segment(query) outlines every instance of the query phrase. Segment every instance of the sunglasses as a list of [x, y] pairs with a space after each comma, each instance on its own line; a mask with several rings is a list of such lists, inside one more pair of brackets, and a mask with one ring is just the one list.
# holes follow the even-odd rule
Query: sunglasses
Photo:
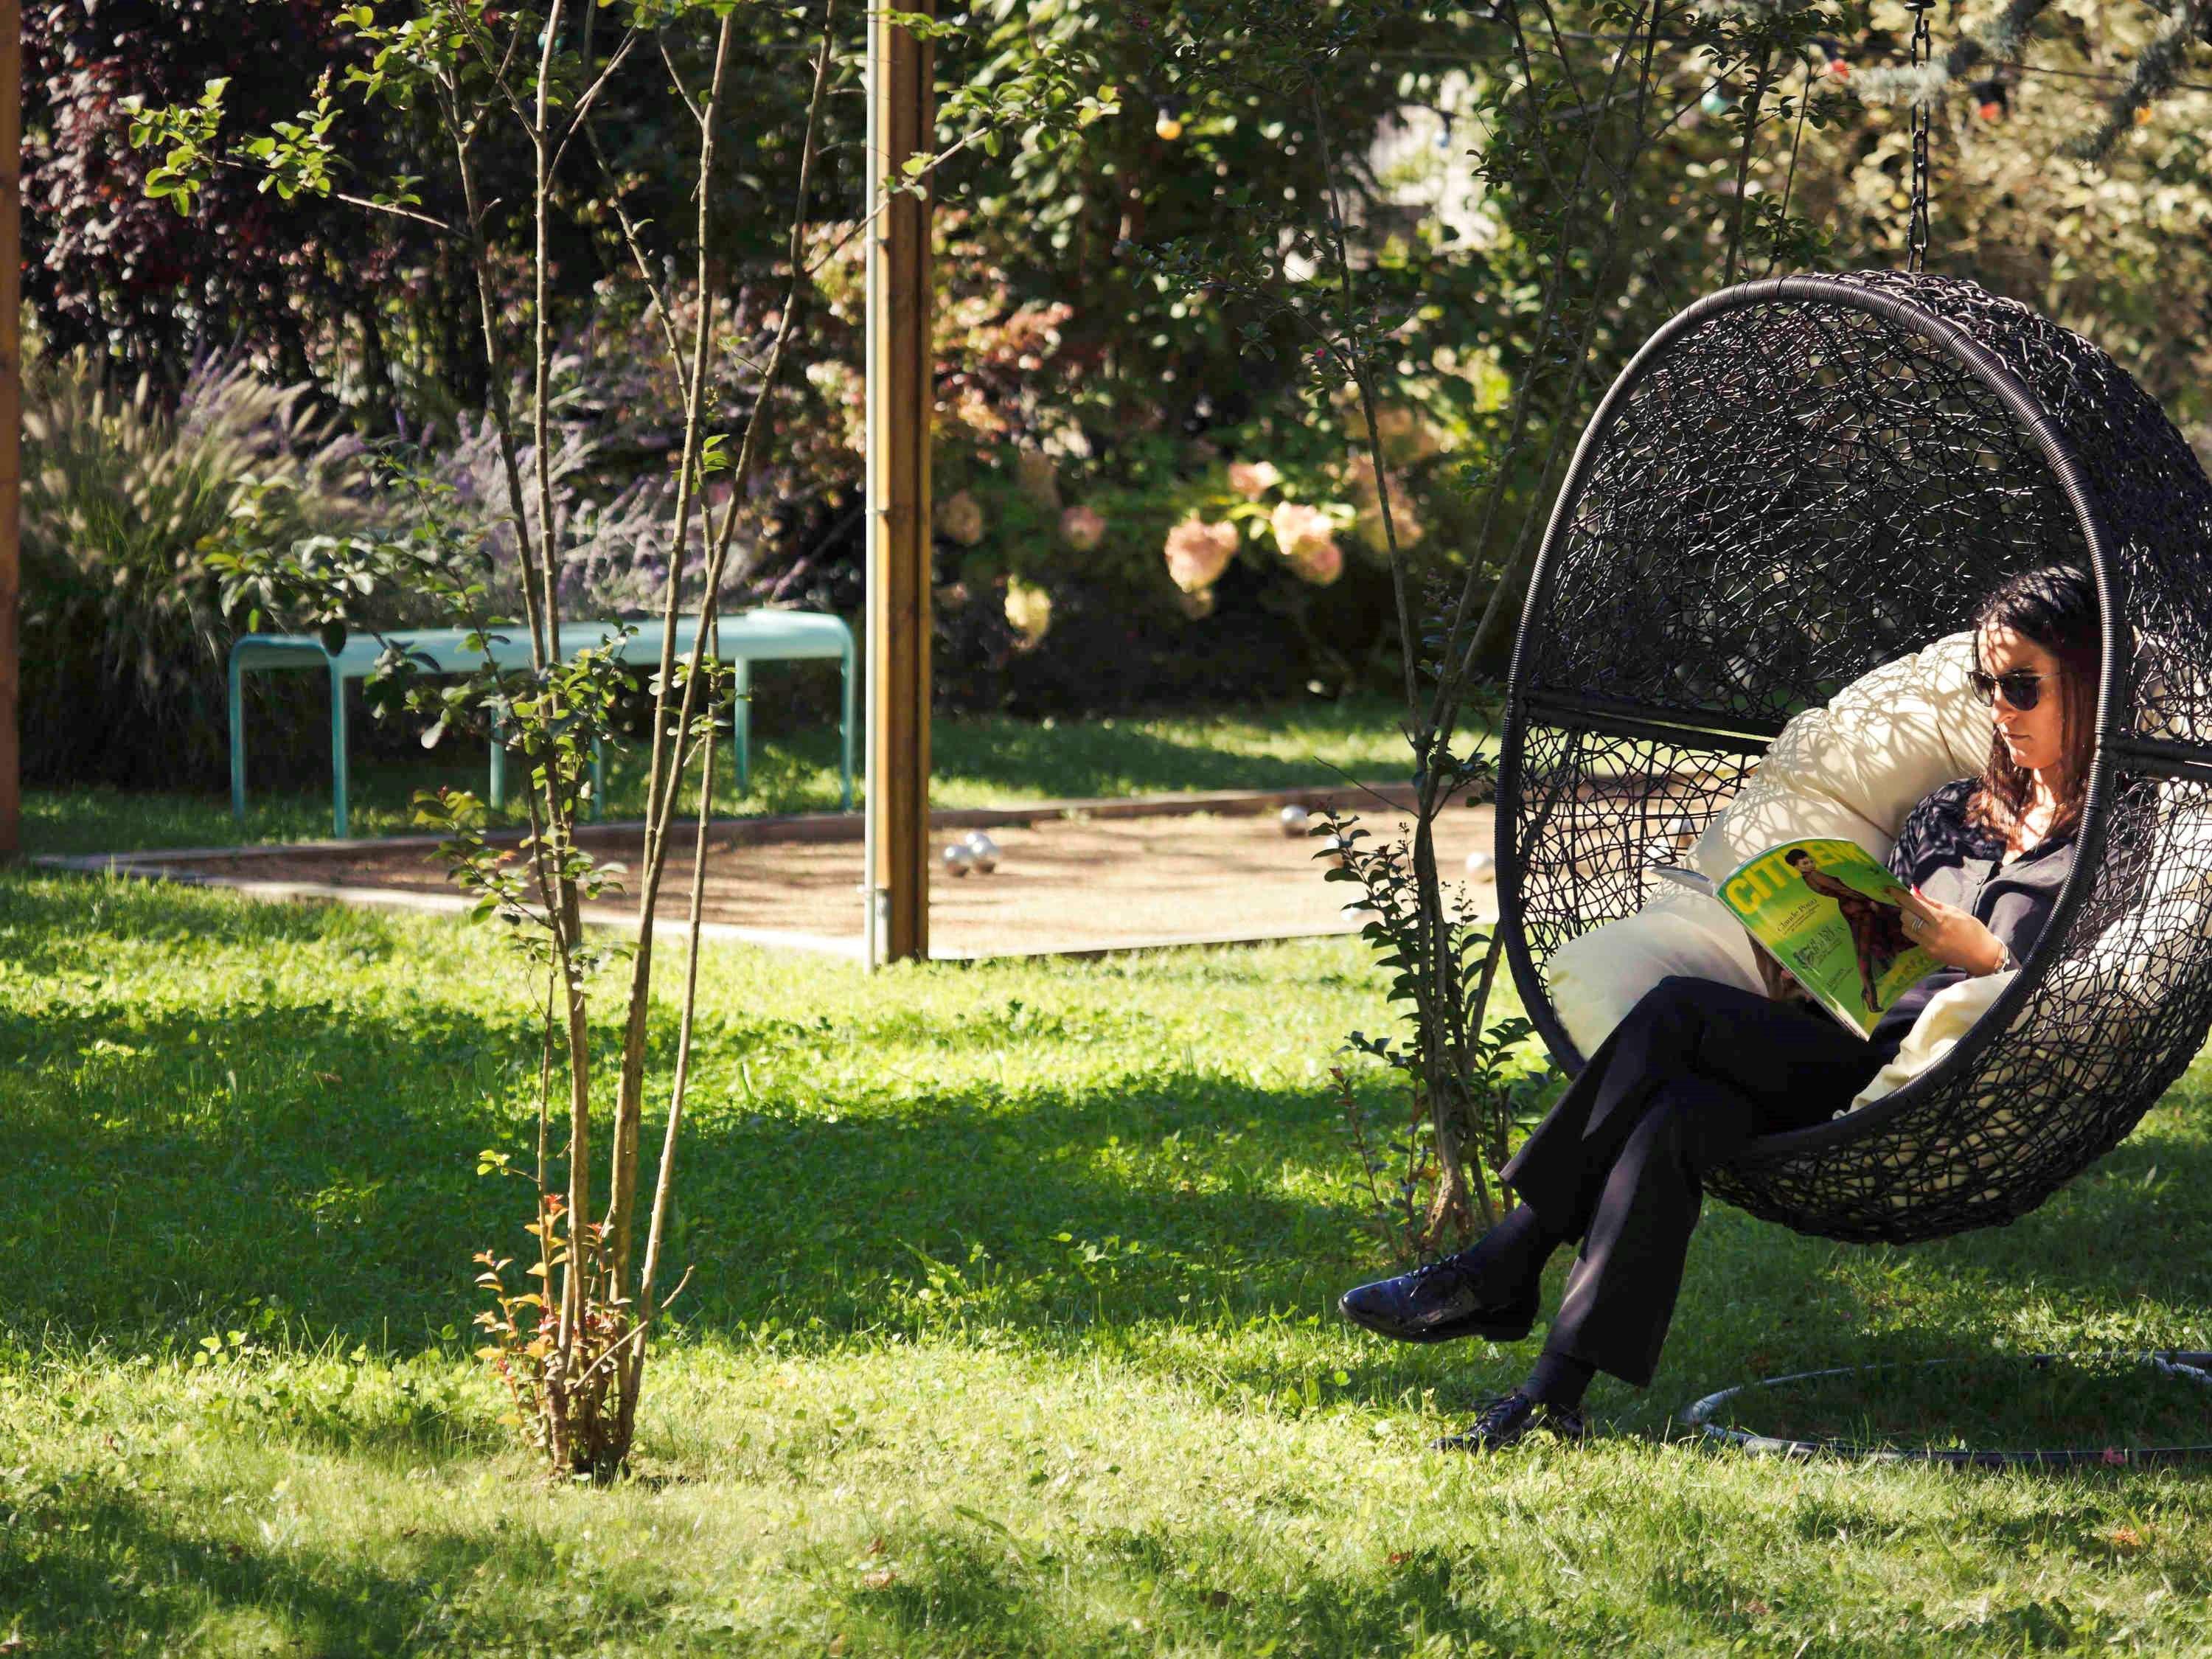
[[1996, 677], [1977, 670], [1969, 672], [1968, 678], [1975, 694], [1985, 703], [1991, 703], [2001, 689], [2008, 705], [2021, 713], [2033, 710], [2039, 702], [2041, 681], [2055, 677], [2014, 670]]

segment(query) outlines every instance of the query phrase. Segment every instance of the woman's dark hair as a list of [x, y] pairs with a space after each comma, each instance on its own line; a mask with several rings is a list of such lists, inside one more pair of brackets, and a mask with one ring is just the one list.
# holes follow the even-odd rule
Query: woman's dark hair
[[[2062, 679], [2055, 688], [2061, 707], [2060, 746], [2067, 765], [2057, 814], [2047, 835], [2069, 832], [2078, 821], [2086, 792], [2102, 660], [2100, 608], [2094, 576], [2087, 567], [2050, 563], [2008, 578], [1985, 599], [1973, 618], [1978, 666], [1982, 632], [2005, 628], [2051, 652], [2061, 665]], [[2000, 733], [1993, 732], [1990, 749], [1967, 810], [1967, 820], [2000, 836], [2008, 835], [2028, 808], [2033, 789], [2033, 773], [2014, 763]]]

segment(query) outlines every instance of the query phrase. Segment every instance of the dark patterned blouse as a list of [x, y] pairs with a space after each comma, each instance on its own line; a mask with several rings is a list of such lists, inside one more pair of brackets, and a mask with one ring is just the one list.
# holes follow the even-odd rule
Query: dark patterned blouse
[[[2070, 828], [2005, 862], [2002, 838], [1966, 821], [1966, 811], [1977, 780], [1960, 777], [1930, 792], [1908, 813], [1889, 855], [1887, 866], [1899, 880], [1917, 886], [1925, 896], [1970, 912], [2010, 948], [2014, 960], [2024, 960], [2037, 941], [2074, 864], [2075, 833]], [[1885, 1012], [1870, 1035], [1874, 1047], [1893, 1053], [1929, 1000], [1942, 990], [1972, 976], [1962, 969], [1944, 968], [1923, 977]]]

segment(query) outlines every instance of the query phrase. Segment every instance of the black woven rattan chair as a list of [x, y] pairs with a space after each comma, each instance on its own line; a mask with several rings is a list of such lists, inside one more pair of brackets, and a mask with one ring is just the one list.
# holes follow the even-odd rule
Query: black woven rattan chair
[[2105, 647], [2097, 745], [2071, 881], [2017, 979], [1942, 1061], [1893, 1094], [1825, 1125], [1762, 1140], [1708, 1184], [1753, 1214], [1828, 1238], [1909, 1242], [2015, 1219], [2119, 1142], [2197, 1054], [2212, 1021], [2212, 484], [2162, 410], [2102, 350], [2021, 306], [1953, 277], [1873, 272], [1757, 282], [1708, 296], [1662, 327], [1611, 387], [1573, 459], [1533, 577], [1510, 675], [1498, 793], [1499, 882], [1509, 959], [1530, 1016], [1563, 1066], [1583, 1064], [1549, 1002], [1542, 968], [1560, 944], [1647, 902], [1650, 860], [1684, 816], [1702, 831], [1787, 720], [1876, 666], [1966, 626], [1976, 601], [2005, 575], [2059, 557], [2088, 563], [2103, 599]]

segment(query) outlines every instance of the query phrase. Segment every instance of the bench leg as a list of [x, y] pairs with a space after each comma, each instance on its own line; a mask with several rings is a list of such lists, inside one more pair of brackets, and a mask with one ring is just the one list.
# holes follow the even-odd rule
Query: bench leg
[[504, 737], [504, 722], [495, 718], [491, 723], [488, 787], [488, 804], [493, 811], [503, 811], [506, 805], [507, 787], [507, 755]]
[[331, 732], [333, 763], [333, 819], [335, 837], [343, 840], [349, 833], [349, 779], [346, 700], [343, 678], [333, 669], [331, 675]]
[[855, 709], [854, 651], [848, 643], [842, 659], [841, 763], [842, 810], [849, 813], [854, 808], [854, 725]]
[[234, 653], [228, 665], [228, 710], [230, 779], [234, 821], [242, 824], [246, 816], [246, 763], [242, 699], [242, 676], [240, 662]]
[[740, 796], [747, 793], [750, 787], [750, 661], [740, 658], [732, 663], [732, 737], [736, 787]]

